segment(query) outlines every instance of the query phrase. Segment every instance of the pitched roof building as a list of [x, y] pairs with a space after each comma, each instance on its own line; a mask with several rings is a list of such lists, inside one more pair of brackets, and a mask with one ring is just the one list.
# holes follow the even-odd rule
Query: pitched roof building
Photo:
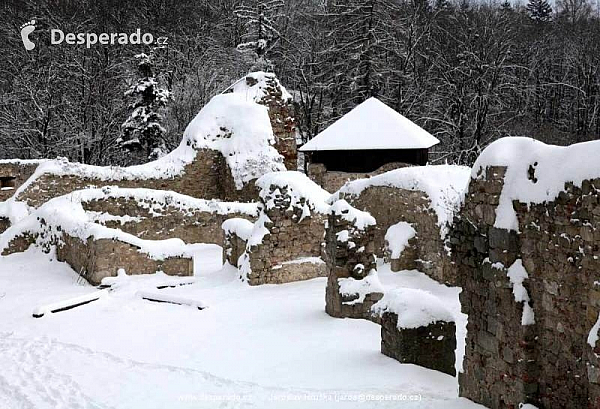
[[396, 162], [418, 165], [427, 164], [429, 148], [439, 143], [439, 140], [417, 125], [377, 99], [373, 97], [360, 104], [300, 148], [300, 151], [308, 153], [310, 163], [321, 163], [330, 171], [363, 172], [371, 172], [386, 164]]

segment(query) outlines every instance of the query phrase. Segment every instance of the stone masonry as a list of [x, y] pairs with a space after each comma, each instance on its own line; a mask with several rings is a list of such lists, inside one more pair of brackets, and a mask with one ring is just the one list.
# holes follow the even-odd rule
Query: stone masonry
[[[296, 138], [297, 131], [297, 127], [294, 115], [294, 109], [291, 99], [284, 99], [281, 86], [274, 74], [264, 74], [266, 79], [265, 96], [258, 102], [268, 107], [271, 124], [275, 138], [275, 148], [284, 158], [284, 164], [288, 170], [297, 170], [298, 164], [298, 158]], [[257, 79], [250, 73], [245, 79], [247, 85], [251, 87], [257, 83]]]
[[[494, 228], [495, 212], [504, 184], [505, 167], [487, 167], [478, 179], [471, 180], [463, 209], [456, 218], [450, 240], [458, 273], [458, 284], [464, 288], [460, 296], [463, 312], [469, 315], [463, 374], [459, 374], [460, 395], [493, 409], [504, 408], [517, 408], [520, 403], [531, 403], [541, 408], [600, 408], [600, 345], [592, 341], [600, 312], [599, 261], [600, 235], [600, 179], [584, 181], [580, 188], [568, 182], [555, 201], [536, 204], [512, 203], [518, 219], [518, 232]], [[507, 269], [516, 262], [521, 263], [529, 277], [522, 283], [528, 293], [535, 320], [522, 326], [525, 303], [515, 301], [513, 284], [507, 276]]]
[[[10, 198], [15, 192], [35, 171], [39, 163], [35, 161], [0, 161], [0, 202], [4, 201]], [[0, 232], [2, 231], [0, 226]]]
[[81, 276], [93, 285], [99, 285], [103, 278], [117, 276], [117, 271], [122, 268], [129, 274], [152, 274], [158, 271], [163, 271], [166, 275], [189, 276], [193, 275], [193, 261], [191, 257], [170, 257], [160, 260], [153, 259], [131, 244], [112, 239], [96, 239], [90, 238], [86, 241], [64, 234], [61, 245], [57, 246], [57, 260], [66, 262]]
[[7, 229], [10, 227], [10, 221], [8, 218], [0, 217], [0, 234], [1, 234]]
[[385, 234], [390, 227], [400, 221], [410, 223], [416, 232], [416, 238], [409, 241], [409, 246], [404, 251], [412, 254], [412, 263], [408, 256], [403, 255], [402, 260], [396, 261], [392, 260], [392, 265], [397, 269], [410, 269], [415, 268], [425, 273], [439, 282], [454, 285], [456, 272], [448, 253], [445, 241], [441, 238], [437, 215], [431, 208], [431, 203], [425, 192], [385, 186], [370, 186], [364, 190], [357, 196], [345, 194], [341, 196], [356, 208], [368, 212], [378, 221], [374, 234], [375, 253], [380, 257], [386, 255]]
[[[292, 202], [290, 187], [271, 185], [267, 194], [261, 198], [263, 205], [262, 215], [258, 217], [259, 230], [266, 229], [266, 233], [260, 242], [249, 245], [246, 249], [246, 266], [239, 265], [240, 269], [246, 269], [245, 274], [250, 285], [282, 283], [309, 279], [326, 275], [325, 265], [321, 258], [322, 246], [324, 231], [324, 217], [305, 197], [300, 197], [297, 203]], [[305, 212], [305, 206], [311, 209], [309, 216]]]
[[[99, 213], [101, 215], [128, 217], [129, 221], [117, 220], [95, 221], [110, 228], [115, 228], [134, 235], [144, 240], [158, 240], [172, 238], [179, 238], [187, 243], [210, 243], [222, 245], [224, 236], [221, 226], [224, 221], [230, 218], [243, 218], [255, 221], [259, 209], [255, 214], [249, 214], [232, 211], [208, 211], [191, 208], [183, 210], [173, 204], [159, 207], [152, 207], [153, 203], [141, 202], [130, 197], [107, 197], [100, 199], [81, 203], [85, 210]], [[221, 201], [219, 208], [227, 208], [228, 203]]]
[[378, 169], [372, 172], [366, 173], [334, 171], [328, 171], [325, 165], [321, 163], [310, 163], [308, 166], [308, 176], [316, 183], [324, 189], [330, 192], [335, 192], [341, 188], [346, 182], [359, 179], [366, 178], [387, 172], [394, 169], [411, 166], [410, 164], [399, 163], [389, 163], [382, 166]]
[[142, 179], [124, 180], [119, 178], [104, 180], [84, 177], [76, 175], [66, 175], [62, 176], [50, 173], [43, 174], [22, 192], [18, 196], [17, 200], [24, 201], [32, 207], [39, 207], [50, 199], [89, 187], [100, 187], [110, 185], [116, 185], [123, 188], [144, 188], [162, 190], [169, 190], [197, 198], [249, 202], [257, 199], [257, 190], [253, 183], [247, 183], [241, 190], [237, 190], [233, 178], [225, 160], [221, 153], [214, 150], [202, 149], [197, 152], [195, 160], [185, 166], [181, 174], [171, 178]]
[[391, 312], [384, 312], [381, 317], [381, 353], [403, 363], [410, 363], [446, 373], [455, 377], [456, 326], [454, 322], [438, 321], [428, 325], [415, 328], [397, 328], [398, 314]]
[[[360, 318], [378, 321], [378, 317], [371, 314], [371, 307], [384, 296], [380, 288], [374, 287], [370, 290], [369, 280], [373, 277], [369, 274], [376, 269], [376, 259], [374, 253], [374, 225], [369, 225], [362, 228], [357, 227], [350, 214], [354, 209], [349, 206], [339, 212], [333, 211], [328, 215], [327, 227], [325, 235], [325, 256], [328, 278], [326, 290], [326, 312], [331, 316], [338, 318]], [[340, 280], [350, 280], [364, 283], [364, 294], [357, 293], [344, 294], [340, 286]]]
[[26, 232], [13, 238], [0, 255], [5, 256], [13, 253], [25, 251], [37, 241], [45, 252], [49, 252], [53, 245], [56, 249], [57, 259], [68, 263], [78, 274], [93, 285], [98, 285], [103, 278], [117, 275], [117, 271], [121, 268], [125, 269], [128, 274], [152, 274], [159, 270], [169, 275], [179, 275], [186, 276], [193, 275], [193, 261], [191, 257], [181, 255], [159, 259], [152, 258], [134, 245], [115, 239], [98, 239], [91, 237], [84, 241], [61, 231], [58, 226], [50, 226], [43, 219], [39, 221], [44, 228], [41, 233], [33, 235]]

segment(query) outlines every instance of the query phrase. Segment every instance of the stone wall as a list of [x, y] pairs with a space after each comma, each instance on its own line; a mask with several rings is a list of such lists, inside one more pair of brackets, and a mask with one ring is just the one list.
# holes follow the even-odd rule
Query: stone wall
[[[130, 217], [137, 218], [130, 221], [108, 220], [100, 223], [108, 227], [121, 230], [146, 240], [158, 240], [172, 238], [179, 238], [187, 243], [210, 243], [223, 245], [224, 235], [221, 226], [224, 221], [231, 218], [244, 218], [250, 220], [256, 220], [256, 215], [252, 216], [247, 214], [233, 211], [229, 212], [205, 211], [191, 208], [183, 210], [173, 205], [162, 206], [158, 208], [152, 208], [152, 203], [141, 203], [134, 198], [122, 197], [107, 197], [100, 200], [95, 200], [81, 203], [86, 211], [100, 212], [111, 216]], [[223, 203], [222, 207], [226, 207], [227, 203]]]
[[[450, 240], [458, 273], [458, 284], [464, 288], [460, 296], [463, 312], [469, 315], [464, 370], [459, 376], [460, 395], [492, 408], [517, 408], [521, 402], [532, 403], [541, 408], [600, 408], [600, 345], [588, 346], [588, 338], [599, 317], [600, 309], [600, 288], [596, 285], [600, 276], [600, 261], [597, 256], [600, 245], [600, 210], [599, 201], [600, 179], [583, 182], [581, 188], [568, 184], [554, 201], [537, 204], [512, 203], [518, 219], [518, 232], [494, 228], [495, 212], [503, 186], [506, 167], [488, 167], [482, 178], [471, 180], [465, 205], [456, 219]], [[529, 298], [528, 303], [515, 301], [515, 285], [508, 277], [508, 269], [522, 264], [528, 277], [522, 284]], [[530, 306], [535, 320], [525, 320], [524, 313]]]
[[188, 276], [193, 275], [193, 261], [191, 257], [173, 257], [162, 260], [154, 260], [144, 253], [140, 252], [138, 248], [128, 243], [110, 239], [97, 239], [89, 238], [86, 242], [63, 233], [62, 242], [57, 248], [57, 260], [66, 262], [81, 276], [94, 285], [99, 285], [103, 278], [116, 276], [118, 270], [122, 268], [130, 275], [145, 274], [152, 274], [159, 270], [169, 275]]
[[[35, 162], [4, 161], [0, 161], [0, 181], [10, 181], [10, 187], [3, 187], [3, 184], [0, 184], [0, 202], [4, 201], [10, 198], [15, 192], [35, 171], [39, 163]], [[1, 233], [1, 226], [0, 231]]]
[[438, 321], [428, 325], [415, 328], [398, 328], [398, 314], [391, 312], [384, 312], [381, 317], [381, 353], [403, 363], [410, 363], [446, 373], [455, 377], [456, 326], [454, 322]]
[[2, 234], [5, 230], [9, 228], [11, 224], [9, 219], [8, 218], [0, 217], [0, 234]]
[[416, 232], [416, 239], [409, 241], [409, 247], [405, 251], [413, 253], [413, 262], [405, 256], [401, 261], [392, 262], [395, 268], [416, 268], [439, 282], [453, 285], [456, 280], [456, 272], [450, 258], [444, 241], [441, 237], [436, 213], [431, 208], [431, 203], [426, 193], [416, 190], [410, 190], [384, 186], [372, 186], [363, 190], [358, 196], [348, 195], [341, 195], [354, 207], [369, 213], [378, 221], [374, 234], [374, 251], [377, 256], [382, 257], [386, 255], [385, 234], [391, 226], [401, 221], [410, 223]]
[[[283, 98], [281, 87], [275, 75], [266, 74], [266, 81], [265, 96], [258, 102], [268, 107], [271, 124], [275, 138], [275, 148], [284, 158], [284, 164], [288, 170], [297, 170], [298, 166], [298, 156], [296, 139], [297, 129], [292, 101]], [[244, 79], [249, 86], [256, 84], [256, 79], [250, 74]]]
[[60, 176], [55, 174], [45, 173], [19, 194], [18, 199], [26, 202], [29, 206], [37, 207], [51, 199], [60, 196], [88, 187], [97, 187], [114, 185], [125, 188], [144, 188], [162, 190], [169, 190], [197, 198], [247, 202], [257, 200], [257, 189], [252, 181], [248, 182], [240, 191], [236, 189], [234, 180], [224, 158], [219, 151], [203, 149], [197, 152], [195, 160], [185, 166], [180, 175], [170, 178], [124, 180], [114, 179], [103, 180], [72, 175]]
[[371, 177], [394, 169], [411, 166], [411, 165], [403, 163], [389, 163], [372, 172], [366, 173], [356, 173], [336, 171], [328, 171], [325, 165], [320, 163], [309, 163], [307, 172], [310, 179], [326, 190], [333, 193], [340, 189], [345, 183], [349, 181]]
[[160, 270], [169, 275], [179, 275], [186, 276], [193, 275], [193, 258], [186, 256], [169, 257], [162, 259], [154, 259], [134, 245], [115, 239], [97, 239], [90, 237], [85, 241], [61, 231], [55, 226], [50, 226], [41, 219], [42, 232], [34, 235], [26, 232], [13, 238], [0, 255], [4, 256], [19, 252], [23, 252], [39, 240], [39, 244], [44, 252], [48, 252], [55, 246], [58, 260], [68, 263], [73, 270], [93, 285], [99, 285], [103, 278], [117, 275], [117, 271], [121, 268], [125, 269], [128, 274], [152, 274]]
[[[374, 253], [374, 224], [358, 228], [351, 214], [352, 210], [348, 205], [345, 209], [341, 207], [339, 211], [334, 210], [329, 214], [325, 236], [325, 258], [328, 278], [326, 290], [326, 311], [330, 316], [338, 318], [360, 318], [378, 321], [379, 317], [374, 316], [371, 312], [371, 307], [383, 297], [376, 275], [376, 259]], [[344, 284], [351, 284], [347, 287], [354, 287], [357, 291], [343, 289]]]
[[305, 212], [305, 205], [311, 207], [305, 198], [300, 198], [298, 203], [292, 203], [288, 188], [284, 186], [271, 185], [267, 195], [261, 199], [263, 203], [263, 212], [256, 223], [261, 223], [268, 232], [262, 238], [261, 242], [247, 247], [247, 266], [242, 268], [248, 268], [247, 275], [248, 282], [252, 285], [275, 283], [283, 283], [309, 279], [326, 275], [325, 264], [321, 260], [322, 246], [324, 231], [324, 216], [313, 208], [308, 216]]
[[223, 263], [228, 263], [233, 266], [239, 267], [238, 262], [241, 256], [245, 253], [246, 249], [247, 241], [247, 237], [240, 237], [237, 232], [227, 231], [224, 235], [224, 239], [222, 247], [223, 251]]

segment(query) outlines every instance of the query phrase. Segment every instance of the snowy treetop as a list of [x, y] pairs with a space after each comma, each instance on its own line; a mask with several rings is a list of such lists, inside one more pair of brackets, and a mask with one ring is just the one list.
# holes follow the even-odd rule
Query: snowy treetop
[[555, 200], [560, 192], [564, 190], [566, 182], [571, 182], [579, 187], [584, 180], [600, 177], [600, 141], [585, 142], [564, 147], [560, 146], [548, 145], [533, 139], [522, 137], [506, 137], [498, 140], [489, 145], [481, 154], [473, 166], [471, 177], [475, 179], [482, 179], [486, 177], [485, 167], [496, 166], [507, 167], [504, 179], [504, 185], [496, 212], [495, 227], [518, 231], [518, 221], [512, 204], [513, 200], [531, 204]]
[[397, 327], [400, 329], [405, 328], [416, 328], [430, 325], [439, 321], [450, 322], [454, 322], [455, 320], [452, 314], [444, 305], [440, 299], [429, 292], [420, 289], [399, 288], [388, 291], [386, 291], [382, 299], [372, 306], [372, 312], [381, 316], [385, 312], [390, 312], [398, 315]]
[[439, 140], [417, 125], [377, 99], [371, 97], [356, 107], [300, 148], [300, 151], [355, 150], [394, 149], [415, 149], [428, 148], [439, 143]]

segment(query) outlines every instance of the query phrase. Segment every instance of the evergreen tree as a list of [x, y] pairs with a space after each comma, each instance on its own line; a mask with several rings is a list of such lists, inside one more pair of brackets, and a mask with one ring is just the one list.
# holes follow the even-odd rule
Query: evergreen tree
[[237, 45], [237, 50], [243, 53], [253, 53], [255, 56], [255, 64], [252, 70], [260, 70], [272, 72], [274, 67], [271, 62], [267, 57], [267, 52], [275, 46], [282, 36], [277, 28], [276, 20], [281, 16], [280, 11], [284, 4], [284, 0], [266, 0], [268, 1], [257, 0], [252, 6], [242, 5], [234, 10], [234, 15], [242, 20], [245, 32], [242, 36], [243, 43]]
[[526, 7], [528, 14], [533, 21], [537, 22], [547, 22], [551, 20], [552, 8], [547, 0], [529, 0], [529, 1]]
[[154, 65], [152, 55], [142, 53], [134, 57], [138, 61], [137, 68], [140, 79], [125, 92], [125, 96], [135, 99], [129, 106], [132, 111], [129, 117], [122, 125], [122, 134], [118, 141], [121, 147], [130, 153], [130, 161], [134, 163], [144, 162], [150, 159], [155, 159], [166, 154], [164, 139], [166, 131], [161, 124], [163, 117], [160, 112], [165, 108], [171, 96], [169, 91], [161, 87], [153, 73]]

